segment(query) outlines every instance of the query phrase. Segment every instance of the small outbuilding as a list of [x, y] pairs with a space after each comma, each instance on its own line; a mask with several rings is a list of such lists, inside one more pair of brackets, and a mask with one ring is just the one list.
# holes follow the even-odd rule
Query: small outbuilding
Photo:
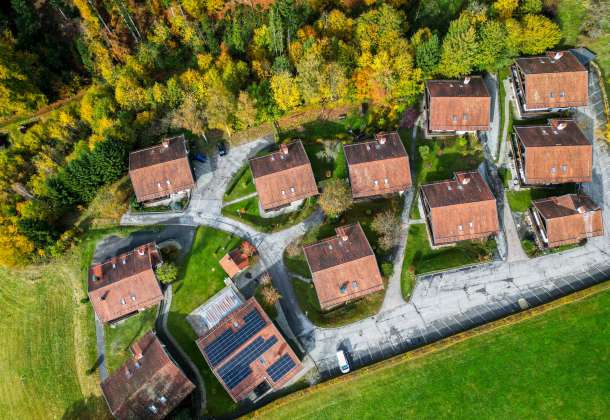
[[256, 248], [247, 241], [243, 241], [241, 245], [237, 248], [224, 255], [222, 259], [218, 262], [230, 278], [233, 278], [250, 266], [250, 259], [256, 252]]

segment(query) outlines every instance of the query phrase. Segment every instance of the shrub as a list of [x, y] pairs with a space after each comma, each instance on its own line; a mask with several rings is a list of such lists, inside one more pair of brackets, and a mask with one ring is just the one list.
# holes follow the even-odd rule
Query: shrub
[[391, 277], [394, 271], [394, 267], [392, 263], [388, 262], [383, 262], [381, 265], [381, 271], [383, 276], [387, 278]]
[[156, 276], [159, 281], [164, 284], [169, 284], [173, 282], [177, 279], [178, 274], [178, 270], [176, 266], [172, 263], [167, 262], [157, 267], [156, 272]]

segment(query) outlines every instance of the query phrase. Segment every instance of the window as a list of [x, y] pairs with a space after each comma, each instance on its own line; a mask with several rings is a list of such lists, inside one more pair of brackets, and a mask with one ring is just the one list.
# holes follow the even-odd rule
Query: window
[[541, 130], [541, 131], [543, 135], [548, 135], [548, 132], [544, 129]]
[[550, 170], [551, 174], [556, 174], [556, 167], [552, 166]]
[[452, 121], [455, 122], [459, 121], [458, 120], [458, 116], [457, 115], [453, 115], [452, 117]]
[[347, 292], [348, 283], [346, 282], [341, 285], [339, 289], [340, 293], [344, 294], [345, 293]]
[[463, 231], [463, 225], [459, 224], [461, 225], [458, 225], [458, 229], [460, 232]]
[[565, 91], [561, 91], [560, 93], [560, 97], [563, 98], [565, 97]]
[[554, 92], [551, 91], [549, 95], [550, 98], [554, 98]]
[[379, 183], [378, 180], [374, 180], [373, 182], [375, 187], [377, 187]]
[[150, 405], [148, 408], [151, 412], [156, 414], [158, 411], [157, 407], [154, 405]]
[[468, 121], [469, 117], [470, 116], [466, 113], [463, 114], [463, 119], [464, 121]]
[[159, 401], [161, 404], [165, 404], [167, 401], [166, 397], [165, 396], [161, 396], [159, 399]]
[[352, 288], [353, 290], [357, 290], [358, 289], [358, 285], [357, 281], [353, 281], [352, 284]]
[[469, 222], [469, 228], [472, 229], [474, 228], [474, 224], [471, 220], [471, 222]]
[[291, 187], [290, 190], [292, 193], [295, 193], [295, 187]]
[[388, 185], [388, 178], [385, 178], [384, 181], [385, 185]]
[[563, 174], [567, 173], [567, 164], [563, 164], [562, 163], [561, 168], [562, 173], [565, 173]]
[[286, 191], [285, 190], [281, 190], [281, 194], [284, 195], [286, 195]]
[[121, 305], [125, 305], [126, 303], [125, 299], [123, 298], [121, 298], [120, 301]]

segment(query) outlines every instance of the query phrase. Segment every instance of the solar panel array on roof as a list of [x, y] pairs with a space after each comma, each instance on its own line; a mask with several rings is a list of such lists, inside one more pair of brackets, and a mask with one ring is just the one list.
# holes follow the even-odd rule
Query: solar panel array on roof
[[279, 381], [282, 377], [296, 366], [292, 358], [287, 354], [285, 354], [267, 369], [267, 373], [271, 378], [275, 382]]
[[250, 364], [273, 346], [277, 341], [277, 337], [273, 336], [266, 340], [261, 337], [257, 338], [218, 370], [218, 373], [221, 377], [223, 381], [229, 389], [233, 389], [242, 381], [249, 376], [252, 372]]
[[265, 327], [265, 322], [255, 308], [244, 317], [245, 324], [235, 333], [231, 328], [224, 332], [207, 346], [203, 349], [213, 367], [219, 363], [235, 350], [258, 332]]

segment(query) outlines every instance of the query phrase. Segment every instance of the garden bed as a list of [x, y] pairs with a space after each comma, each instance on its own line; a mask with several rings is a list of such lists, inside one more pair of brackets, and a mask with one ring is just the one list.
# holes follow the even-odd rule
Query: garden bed
[[107, 325], [104, 326], [106, 361], [106, 365], [110, 374], [130, 359], [132, 355], [130, 348], [131, 344], [137, 341], [148, 332], [154, 329], [157, 312], [157, 307], [155, 306], [132, 316], [113, 326]]
[[533, 200], [573, 193], [576, 193], [577, 189], [576, 184], [564, 184], [560, 185], [547, 187], [536, 187], [514, 191], [508, 191], [506, 192], [509, 205], [513, 212], [525, 212], [531, 208]]
[[246, 164], [236, 173], [230, 182], [224, 196], [224, 201], [231, 201], [250, 194], [256, 192], [256, 190], [249, 164]]

